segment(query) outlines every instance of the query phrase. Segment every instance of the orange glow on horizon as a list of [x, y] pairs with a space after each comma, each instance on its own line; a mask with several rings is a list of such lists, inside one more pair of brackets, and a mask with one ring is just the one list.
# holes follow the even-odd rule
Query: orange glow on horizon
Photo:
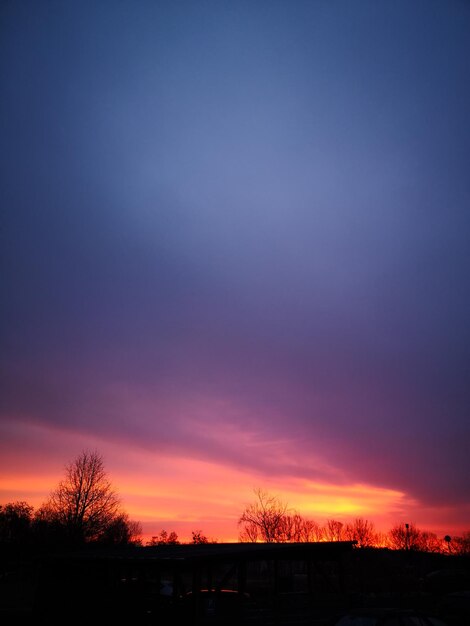
[[276, 476], [214, 461], [192, 458], [183, 454], [144, 450], [121, 441], [99, 440], [82, 433], [52, 430], [35, 425], [29, 428], [31, 437], [55, 442], [51, 454], [42, 459], [36, 448], [32, 448], [31, 458], [24, 452], [21, 457], [6, 449], [1, 463], [0, 492], [0, 504], [23, 499], [36, 509], [44, 503], [63, 476], [64, 467], [84, 448], [99, 450], [103, 456], [108, 473], [114, 487], [121, 498], [123, 507], [130, 518], [142, 522], [144, 542], [163, 530], [177, 532], [180, 541], [190, 541], [192, 531], [201, 530], [207, 537], [222, 541], [237, 541], [239, 530], [237, 521], [246, 507], [256, 500], [255, 489], [260, 488], [279, 499], [305, 518], [324, 524], [328, 518], [346, 523], [360, 516], [373, 522], [378, 531], [387, 532], [394, 524], [409, 520], [432, 532], [434, 528], [446, 533], [461, 532], [460, 528], [446, 526], [446, 519], [451, 519], [455, 512], [451, 510], [424, 509], [406, 493], [374, 485], [338, 482], [334, 484], [301, 478], [287, 474]]

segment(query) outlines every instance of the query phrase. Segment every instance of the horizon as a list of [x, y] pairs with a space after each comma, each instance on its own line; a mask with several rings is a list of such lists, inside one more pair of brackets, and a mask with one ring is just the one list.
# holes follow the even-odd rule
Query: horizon
[[237, 520], [256, 488], [266, 489], [310, 520], [366, 518], [385, 531], [396, 523], [409, 522], [440, 536], [470, 529], [470, 331], [470, 123], [470, 4], [454, 0], [399, 0], [395, 3], [258, 0], [237, 2], [148, 0], [92, 3], [4, 2], [0, 9], [0, 124], [1, 288], [0, 503], [24, 500], [38, 507], [61, 478], [63, 469], [82, 449], [99, 449], [126, 511], [151, 533], [198, 530], [215, 539], [238, 536]]
[[[239, 543], [239, 529], [238, 520], [246, 507], [256, 501], [256, 490], [260, 489], [277, 498], [286, 505], [288, 513], [298, 513], [305, 519], [313, 520], [323, 527], [330, 520], [336, 520], [345, 525], [361, 518], [373, 524], [375, 532], [386, 536], [394, 526], [408, 523], [423, 531], [434, 533], [442, 541], [445, 535], [457, 538], [470, 530], [468, 523], [452, 527], [444, 521], [441, 526], [430, 526], [419, 507], [415, 511], [415, 517], [408, 515], [406, 508], [399, 509], [398, 504], [405, 498], [403, 493], [360, 485], [332, 486], [310, 485], [310, 490], [323, 498], [321, 505], [299, 484], [295, 490], [292, 484], [283, 490], [277, 489], [273, 482], [269, 483], [269, 488], [259, 485], [248, 488], [242, 483], [235, 482], [237, 489], [232, 486], [229, 501], [222, 494], [222, 488], [211, 485], [213, 505], [217, 512], [215, 516], [202, 516], [200, 512], [207, 498], [207, 492], [199, 493], [191, 487], [192, 499], [184, 500], [188, 489], [179, 480], [175, 486], [170, 483], [165, 491], [161, 490], [153, 493], [146, 484], [139, 483], [140, 471], [134, 478], [121, 475], [114, 476], [103, 457], [107, 473], [113, 489], [118, 496], [124, 511], [129, 514], [131, 520], [139, 522], [142, 527], [142, 545], [146, 545], [154, 536], [158, 536], [161, 531], [176, 532], [181, 543], [190, 543], [194, 532], [199, 531], [211, 541]], [[37, 510], [46, 502], [50, 494], [64, 477], [64, 468], [74, 459], [68, 458], [60, 472], [41, 479], [35, 491], [31, 491], [31, 478], [27, 477], [22, 481], [15, 475], [14, 484], [21, 488], [16, 492], [8, 488], [8, 477], [0, 478], [0, 493], [8, 494], [8, 499], [3, 498], [0, 504], [4, 505], [8, 502], [25, 501]], [[381, 508], [390, 501], [395, 501], [397, 506], [392, 513], [381, 514]], [[171, 511], [175, 506], [175, 502], [179, 502], [183, 515], [172, 517]], [[136, 451], [134, 460], [142, 463], [142, 453]], [[200, 477], [195, 468], [191, 475]], [[155, 517], [155, 510], [160, 511], [160, 517]], [[200, 464], [211, 470], [205, 461]], [[70, 445], [75, 445], [75, 440], [71, 438]], [[147, 502], [147, 508], [141, 505]]]

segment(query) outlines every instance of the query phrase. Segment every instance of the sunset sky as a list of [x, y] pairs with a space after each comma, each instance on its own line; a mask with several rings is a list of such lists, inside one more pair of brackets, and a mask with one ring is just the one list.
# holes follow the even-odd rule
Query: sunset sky
[[237, 520], [259, 487], [279, 497], [303, 515], [314, 520], [368, 518], [384, 531], [399, 522], [411, 522], [441, 535], [470, 529], [470, 3], [463, 0], [129, 0], [39, 1], [7, 0], [0, 5], [0, 138], [1, 340], [0, 503], [23, 499], [38, 507], [63, 475], [64, 466], [85, 449], [98, 450], [130, 516], [142, 522], [146, 536], [174, 529], [184, 541], [196, 529], [217, 540], [238, 540]]

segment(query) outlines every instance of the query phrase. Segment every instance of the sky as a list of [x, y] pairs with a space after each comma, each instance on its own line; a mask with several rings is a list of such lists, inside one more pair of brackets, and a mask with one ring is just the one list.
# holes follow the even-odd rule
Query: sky
[[306, 517], [314, 520], [367, 518], [384, 530], [407, 521], [442, 535], [470, 530], [470, 3], [464, 0], [179, 0], [51, 1], [5, 0], [0, 7], [0, 243], [1, 300], [0, 503], [24, 499], [38, 508], [63, 475], [64, 467], [84, 449], [98, 450], [130, 516], [141, 521], [146, 535], [175, 530], [183, 540], [196, 529], [217, 540], [238, 540], [238, 519], [259, 488], [273, 494]]

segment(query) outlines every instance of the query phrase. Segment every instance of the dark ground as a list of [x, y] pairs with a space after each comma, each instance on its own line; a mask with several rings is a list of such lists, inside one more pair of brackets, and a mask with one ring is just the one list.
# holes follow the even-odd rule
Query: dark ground
[[[77, 574], [76, 566], [66, 559], [31, 554], [23, 550], [2, 552], [0, 579], [0, 624], [67, 623], [78, 621], [88, 623], [157, 624], [161, 623], [267, 625], [282, 624], [286, 626], [329, 626], [335, 616], [357, 607], [400, 607], [414, 609], [440, 618], [449, 626], [470, 626], [470, 558], [436, 554], [410, 553], [376, 549], [355, 550], [348, 554], [340, 574], [335, 564], [324, 561], [309, 569], [305, 563], [285, 561], [278, 565], [274, 579], [272, 562], [248, 563], [246, 583], [248, 600], [216, 609], [208, 609], [199, 598], [197, 609], [183, 600], [184, 594], [176, 593], [172, 596], [162, 596], [158, 582], [147, 573], [136, 571], [131, 575], [110, 576], [110, 569], [100, 570], [92, 560]], [[237, 589], [236, 580], [227, 579], [227, 588]], [[189, 586], [194, 579], [192, 571], [186, 576]]]

